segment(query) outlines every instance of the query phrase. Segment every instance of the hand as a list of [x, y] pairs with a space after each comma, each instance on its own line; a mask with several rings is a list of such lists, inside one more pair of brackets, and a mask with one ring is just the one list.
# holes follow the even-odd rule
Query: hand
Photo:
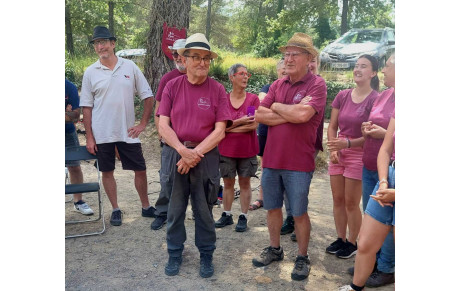
[[375, 124], [373, 124], [368, 127], [364, 129], [365, 134], [375, 139], [384, 139], [386, 133], [386, 129], [383, 128]]
[[183, 159], [180, 159], [178, 163], [176, 165], [178, 166], [177, 171], [178, 173], [183, 174], [187, 174], [189, 172], [190, 168], [187, 164], [184, 163]]
[[181, 160], [190, 168], [192, 168], [196, 166], [201, 160], [201, 159], [205, 156], [195, 149], [189, 149], [184, 147], [179, 153], [181, 156]]
[[[379, 203], [382, 207], [387, 206], [393, 207], [393, 205], [394, 204], [390, 203], [395, 201], [395, 189], [391, 189], [387, 188], [385, 189], [381, 189], [377, 190], [376, 195], [370, 195], [370, 197], [371, 197]], [[383, 183], [381, 184], [385, 184], [387, 183]]]
[[348, 143], [346, 140], [338, 138], [333, 138], [327, 142], [327, 145], [330, 152], [338, 151], [340, 150], [348, 147]]
[[89, 153], [96, 155], [97, 150], [98, 152], [97, 146], [95, 142], [94, 138], [87, 138], [86, 141], [86, 147]]
[[253, 116], [244, 116], [242, 117], [237, 119], [233, 121], [233, 127], [236, 127], [253, 123], [255, 122], [255, 117]]
[[311, 101], [312, 97], [310, 96], [305, 96], [299, 103], [299, 104], [306, 105], [307, 105], [308, 102]]
[[139, 124], [139, 125], [132, 127], [128, 129], [128, 136], [132, 138], [137, 138], [144, 130], [146, 126], [142, 124]]
[[372, 121], [367, 121], [369, 122], [363, 122], [361, 126], [361, 130], [363, 137], [367, 138], [367, 133], [370, 129], [371, 124], [372, 126]]
[[338, 164], [339, 162], [339, 158], [338, 153], [337, 151], [333, 151], [331, 152], [330, 153], [330, 161], [334, 164]]

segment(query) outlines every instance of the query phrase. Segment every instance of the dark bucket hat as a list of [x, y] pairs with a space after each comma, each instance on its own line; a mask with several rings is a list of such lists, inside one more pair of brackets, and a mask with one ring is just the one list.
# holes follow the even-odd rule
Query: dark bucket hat
[[116, 37], [112, 36], [107, 28], [103, 26], [96, 26], [94, 29], [92, 40], [90, 42], [92, 45], [94, 42], [94, 40], [99, 39], [104, 39], [115, 40], [116, 42]]

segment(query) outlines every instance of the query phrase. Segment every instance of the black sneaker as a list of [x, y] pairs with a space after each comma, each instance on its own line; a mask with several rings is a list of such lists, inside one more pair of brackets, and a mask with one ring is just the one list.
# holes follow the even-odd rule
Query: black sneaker
[[213, 256], [209, 254], [205, 254], [201, 253], [200, 256], [200, 271], [199, 273], [201, 277], [206, 278], [211, 277], [214, 273], [214, 267], [212, 263]]
[[174, 276], [178, 274], [179, 272], [180, 266], [182, 262], [182, 256], [176, 257], [169, 256], [168, 262], [165, 267], [165, 274], [169, 276]]
[[335, 254], [341, 249], [345, 246], [346, 243], [340, 238], [336, 238], [338, 239], [332, 243], [326, 248], [326, 252], [331, 254]]
[[247, 230], [247, 221], [246, 217], [242, 214], [241, 214], [238, 219], [238, 222], [235, 228], [235, 231], [239, 232], [243, 232]]
[[228, 217], [227, 214], [224, 212], [223, 211], [221, 218], [216, 222], [215, 223], [215, 227], [217, 228], [221, 228], [227, 225], [232, 225], [233, 223], [233, 219], [231, 213]]
[[310, 261], [308, 255], [306, 256], [302, 256], [298, 255], [296, 259], [294, 267], [292, 272], [291, 273], [291, 279], [294, 280], [299, 281], [303, 280], [307, 278], [310, 272], [311, 266]]
[[162, 228], [163, 226], [167, 221], [167, 216], [157, 216], [153, 222], [151, 224], [151, 229], [154, 230], [158, 230]]
[[365, 284], [365, 286], [370, 287], [378, 287], [383, 286], [394, 283], [395, 281], [394, 273], [386, 273], [376, 270], [378, 271], [373, 272], [367, 280]]
[[258, 267], [262, 267], [270, 264], [270, 262], [283, 260], [284, 256], [283, 248], [281, 246], [279, 250], [274, 249], [270, 246], [265, 248], [258, 258], [253, 258], [252, 262], [254, 266]]
[[288, 234], [293, 232], [295, 228], [294, 227], [294, 220], [293, 216], [287, 216], [283, 223], [281, 230], [281, 235], [283, 235]]
[[290, 237], [291, 241], [296, 242], [297, 240], [295, 232], [293, 232]]
[[155, 213], [156, 209], [152, 206], [151, 206], [146, 210], [142, 208], [142, 217], [157, 217], [157, 215], [155, 215]]
[[357, 242], [355, 246], [347, 240], [342, 248], [335, 253], [337, 254], [335, 254], [338, 258], [347, 259], [351, 257], [357, 253]]
[[121, 210], [115, 210], [117, 211], [113, 211], [111, 217], [110, 221], [111, 225], [116, 226], [120, 226], [122, 223], [122, 214]]

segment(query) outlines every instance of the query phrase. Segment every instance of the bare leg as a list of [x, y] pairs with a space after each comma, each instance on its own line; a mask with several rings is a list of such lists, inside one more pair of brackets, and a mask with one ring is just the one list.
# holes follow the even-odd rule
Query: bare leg
[[116, 182], [113, 175], [114, 171], [109, 171], [111, 172], [102, 172], [102, 181], [104, 188], [105, 191], [108, 197], [113, 209], [114, 209], [118, 208], [117, 197], [117, 187]]
[[294, 222], [296, 236], [297, 238], [298, 250], [298, 254], [302, 256], [306, 256], [307, 254], [310, 236], [311, 228], [311, 224], [308, 213], [296, 217], [295, 215], [294, 219], [295, 223]]
[[223, 197], [223, 201], [224, 211], [231, 211], [232, 206], [234, 199], [234, 190], [235, 178], [223, 178], [224, 184]]
[[269, 231], [270, 239], [270, 246], [274, 247], [276, 248], [280, 246], [280, 233], [283, 221], [282, 212], [281, 208], [277, 208], [279, 209], [275, 209], [269, 210], [267, 212], [267, 222]]
[[362, 214], [359, 205], [361, 199], [362, 193], [362, 184], [361, 180], [345, 178], [345, 203], [346, 213], [348, 224], [349, 233], [348, 237], [348, 241], [355, 245], [361, 226], [362, 220]]
[[252, 194], [250, 182], [250, 177], [238, 177], [239, 184], [240, 188], [240, 194], [241, 212], [245, 214], [247, 214], [249, 209], [249, 205], [251, 200], [251, 196]]
[[[70, 174], [70, 180], [71, 184], [79, 184], [83, 183], [83, 176], [82, 171], [80, 166], [68, 166], [69, 176]], [[82, 200], [82, 194], [80, 193], [75, 193], [77, 194], [73, 194], [73, 198], [74, 202], [79, 202], [77, 201]]]
[[355, 264], [355, 268], [353, 280], [353, 284], [359, 286], [363, 286], [372, 272], [375, 262], [376, 254], [383, 244], [385, 238], [390, 230], [390, 226], [383, 224], [366, 214], [365, 213], [360, 233], [360, 243], [356, 257]]
[[143, 208], [148, 208], [150, 205], [148, 197], [148, 190], [147, 181], [146, 170], [142, 170], [144, 171], [134, 171], [135, 175], [135, 179], [134, 180], [136, 189], [140, 198], [141, 202]]
[[345, 241], [346, 236], [347, 224], [347, 214], [345, 206], [345, 178], [341, 175], [331, 175], [330, 178], [331, 189], [333, 197], [333, 211], [335, 224], [336, 228], [337, 236]]

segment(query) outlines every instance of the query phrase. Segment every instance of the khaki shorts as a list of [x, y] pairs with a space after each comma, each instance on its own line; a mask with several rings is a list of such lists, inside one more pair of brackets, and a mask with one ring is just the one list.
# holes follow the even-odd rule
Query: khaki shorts
[[234, 158], [222, 156], [221, 155], [219, 167], [222, 178], [235, 178], [237, 173], [239, 177], [256, 177], [255, 174], [257, 172], [258, 164], [257, 157], [255, 156], [248, 158]]

